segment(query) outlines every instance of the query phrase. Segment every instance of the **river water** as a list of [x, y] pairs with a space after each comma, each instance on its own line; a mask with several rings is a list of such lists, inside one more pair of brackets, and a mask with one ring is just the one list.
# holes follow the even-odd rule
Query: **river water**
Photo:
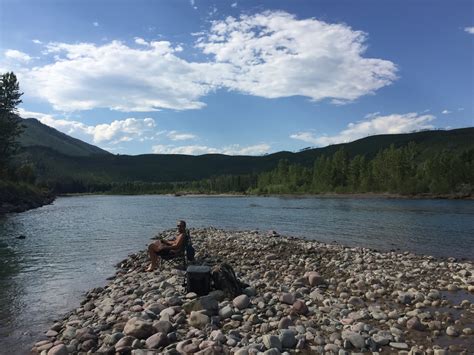
[[[50, 325], [63, 314], [78, 306], [84, 292], [91, 288], [104, 285], [107, 277], [114, 274], [114, 265], [129, 254], [145, 248], [151, 237], [161, 230], [175, 227], [176, 219], [185, 219], [190, 227], [204, 227], [211, 226], [229, 229], [258, 229], [264, 232], [275, 229], [279, 233], [326, 242], [336, 242], [351, 246], [361, 246], [384, 250], [398, 249], [441, 257], [474, 258], [474, 201], [385, 199], [381, 198], [299, 198], [255, 197], [88, 196], [58, 198], [53, 204], [19, 214], [11, 214], [0, 218], [0, 354], [27, 354], [33, 342], [41, 338]], [[15, 239], [20, 235], [25, 235], [27, 239]]]

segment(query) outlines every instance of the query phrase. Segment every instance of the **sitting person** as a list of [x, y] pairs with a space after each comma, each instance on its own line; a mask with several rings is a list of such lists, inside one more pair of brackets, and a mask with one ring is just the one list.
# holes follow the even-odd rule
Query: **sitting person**
[[158, 240], [152, 243], [148, 247], [148, 251], [151, 261], [151, 263], [147, 270], [148, 271], [154, 271], [158, 264], [158, 256], [165, 254], [172, 254], [178, 252], [182, 248], [185, 241], [186, 233], [186, 223], [184, 220], [180, 220], [177, 225], [178, 231], [178, 236], [173, 240]]

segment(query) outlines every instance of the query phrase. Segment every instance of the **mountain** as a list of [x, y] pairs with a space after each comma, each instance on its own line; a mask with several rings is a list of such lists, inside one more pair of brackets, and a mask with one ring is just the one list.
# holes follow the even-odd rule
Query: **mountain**
[[24, 130], [19, 139], [20, 145], [27, 148], [34, 147], [45, 147], [66, 156], [81, 156], [104, 155], [110, 155], [110, 153], [93, 145], [89, 144], [60, 132], [53, 128], [43, 124], [35, 118], [27, 118], [22, 121], [22, 125], [24, 126]]
[[141, 181], [146, 182], [173, 182], [198, 180], [213, 176], [258, 173], [275, 168], [281, 159], [306, 166], [312, 166], [316, 158], [322, 155], [331, 155], [341, 148], [345, 148], [350, 158], [360, 154], [372, 159], [378, 152], [391, 146], [400, 147], [412, 142], [416, 143], [421, 152], [420, 158], [430, 157], [443, 150], [462, 151], [474, 148], [474, 127], [449, 130], [439, 130], [402, 134], [392, 134], [371, 136], [348, 143], [332, 145], [322, 148], [307, 149], [296, 153], [285, 151], [262, 156], [230, 156], [218, 154], [208, 154], [199, 156], [179, 155], [148, 154], [135, 156], [111, 154], [103, 150], [68, 136], [44, 125], [33, 119], [25, 120], [26, 129], [20, 140], [24, 148], [19, 157], [24, 161], [33, 162], [40, 180], [58, 181], [58, 180], [71, 179], [100, 183]]

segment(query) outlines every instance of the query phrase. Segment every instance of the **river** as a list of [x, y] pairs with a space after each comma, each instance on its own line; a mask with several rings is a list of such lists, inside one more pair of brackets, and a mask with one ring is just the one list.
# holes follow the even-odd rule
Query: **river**
[[[104, 285], [107, 277], [114, 274], [114, 265], [129, 254], [145, 248], [151, 237], [161, 230], [174, 227], [177, 219], [185, 219], [190, 227], [204, 227], [211, 226], [228, 229], [258, 229], [265, 233], [272, 229], [282, 234], [328, 242], [335, 242], [351, 246], [361, 246], [384, 250], [396, 249], [441, 257], [474, 258], [474, 201], [389, 199], [379, 198], [322, 198], [234, 197], [186, 196], [180, 197], [147, 195], [143, 196], [92, 196], [60, 197], [53, 204], [19, 214], [11, 214], [0, 218], [0, 353], [27, 354], [33, 342], [37, 341], [53, 322], [66, 312], [78, 306], [83, 293], [93, 287]], [[26, 239], [16, 239], [23, 234]]]

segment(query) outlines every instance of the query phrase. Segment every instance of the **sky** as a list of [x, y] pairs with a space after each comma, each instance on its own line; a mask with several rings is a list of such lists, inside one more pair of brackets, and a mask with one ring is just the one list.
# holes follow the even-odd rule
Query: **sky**
[[132, 0], [0, 0], [0, 73], [14, 71], [24, 94], [18, 112], [24, 118], [33, 117], [63, 132], [116, 154], [193, 154], [220, 153], [232, 155], [261, 155], [284, 150], [295, 151], [308, 147], [319, 147], [356, 140], [373, 134], [404, 133], [427, 129], [449, 129], [474, 126], [474, 2], [470, 0], [384, 0], [260, 0]]

